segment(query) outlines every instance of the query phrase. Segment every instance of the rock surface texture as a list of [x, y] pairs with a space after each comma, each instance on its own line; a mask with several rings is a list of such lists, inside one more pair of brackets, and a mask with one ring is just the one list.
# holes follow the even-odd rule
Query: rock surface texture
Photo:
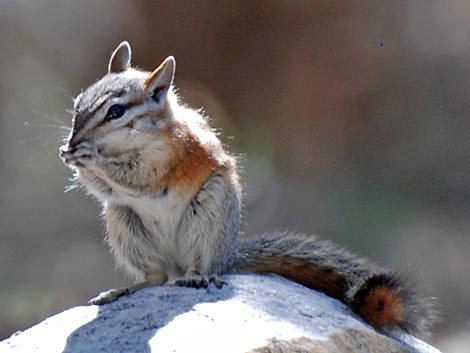
[[207, 289], [182, 288], [169, 286], [149, 288], [104, 306], [81, 306], [72, 308], [47, 319], [31, 328], [0, 342], [0, 352], [45, 352], [49, 353], [106, 352], [260, 352], [329, 352], [434, 352], [439, 351], [413, 337], [397, 333], [391, 338], [377, 332], [359, 320], [341, 303], [311, 290], [278, 277], [250, 275], [231, 275], [223, 278], [228, 283], [220, 290], [212, 286]]

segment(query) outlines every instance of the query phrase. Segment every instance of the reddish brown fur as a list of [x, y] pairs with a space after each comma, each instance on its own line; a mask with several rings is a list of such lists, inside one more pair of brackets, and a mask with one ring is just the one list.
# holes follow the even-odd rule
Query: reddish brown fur
[[250, 268], [250, 271], [258, 273], [275, 273], [284, 277], [311, 288], [324, 292], [325, 294], [334, 298], [343, 300], [347, 285], [346, 279], [333, 271], [330, 271], [326, 268], [318, 267], [314, 267], [306, 263], [298, 262], [294, 260], [284, 262], [280, 261], [275, 263], [259, 265], [254, 268]]
[[166, 131], [166, 138], [173, 147], [173, 156], [170, 167], [165, 175], [158, 184], [158, 188], [173, 188], [182, 190], [194, 194], [213, 173], [217, 171], [222, 171], [228, 169], [228, 158], [224, 160], [220, 160], [216, 158], [218, 154], [216, 149], [222, 147], [216, 146], [203, 146], [197, 137], [189, 131], [189, 128], [181, 124]]
[[365, 297], [364, 302], [360, 310], [360, 314], [367, 318], [371, 324], [378, 327], [390, 326], [400, 326], [403, 324], [405, 315], [405, 309], [399, 293], [395, 290], [385, 287], [376, 287]]

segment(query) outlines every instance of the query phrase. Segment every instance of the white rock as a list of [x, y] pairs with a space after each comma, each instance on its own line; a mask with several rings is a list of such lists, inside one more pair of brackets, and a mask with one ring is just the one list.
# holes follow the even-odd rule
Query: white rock
[[343, 304], [324, 295], [275, 276], [231, 275], [223, 279], [229, 284], [220, 290], [212, 286], [207, 289], [196, 289], [165, 286], [146, 289], [104, 306], [81, 306], [72, 308], [47, 319], [31, 328], [0, 342], [0, 352], [76, 353], [81, 352], [227, 352], [350, 352], [420, 352], [435, 353], [439, 351], [409, 335], [397, 334], [395, 338], [389, 338], [377, 332], [357, 319]]

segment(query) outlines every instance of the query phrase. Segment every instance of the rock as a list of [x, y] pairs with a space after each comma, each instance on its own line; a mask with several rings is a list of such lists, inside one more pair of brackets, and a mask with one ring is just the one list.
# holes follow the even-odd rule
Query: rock
[[377, 332], [359, 320], [340, 302], [279, 277], [251, 275], [231, 275], [223, 278], [229, 284], [220, 289], [211, 286], [207, 289], [182, 288], [169, 286], [148, 288], [104, 306], [81, 306], [72, 308], [49, 318], [27, 330], [0, 342], [0, 352], [42, 352], [46, 353], [111, 352], [255, 352], [263, 353], [274, 352], [419, 352], [437, 353], [436, 349], [411, 336], [397, 333], [394, 339]]

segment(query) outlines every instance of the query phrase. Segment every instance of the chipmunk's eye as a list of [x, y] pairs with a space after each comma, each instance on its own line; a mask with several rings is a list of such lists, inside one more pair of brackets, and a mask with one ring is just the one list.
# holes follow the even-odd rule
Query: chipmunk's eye
[[105, 119], [107, 121], [120, 118], [121, 117], [124, 115], [125, 111], [126, 110], [124, 106], [120, 104], [113, 104], [108, 110]]

